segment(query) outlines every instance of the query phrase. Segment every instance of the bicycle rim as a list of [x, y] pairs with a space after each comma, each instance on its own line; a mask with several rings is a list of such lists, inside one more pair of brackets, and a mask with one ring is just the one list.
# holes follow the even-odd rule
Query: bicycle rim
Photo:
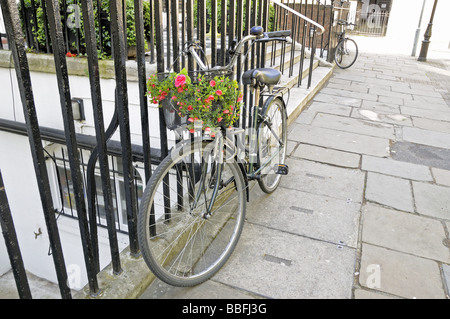
[[171, 153], [158, 167], [150, 179], [142, 198], [138, 221], [138, 232], [140, 248], [145, 261], [154, 274], [163, 281], [174, 286], [194, 286], [210, 278], [222, 267], [233, 251], [241, 234], [244, 222], [246, 205], [245, 186], [242, 174], [236, 162], [227, 162], [222, 164], [221, 183], [209, 217], [205, 215], [210, 203], [217, 177], [219, 163], [213, 158], [211, 148], [205, 143], [192, 143]]
[[267, 193], [271, 193], [278, 187], [282, 175], [276, 174], [277, 164], [285, 164], [287, 141], [287, 122], [286, 113], [282, 102], [279, 98], [275, 98], [266, 109], [263, 115], [267, 120], [270, 125], [267, 125], [262, 121], [258, 129], [258, 163], [259, 167], [266, 166], [261, 169], [261, 175], [258, 181], [260, 188]]
[[340, 68], [345, 69], [351, 67], [355, 62], [357, 58], [358, 54], [358, 48], [356, 42], [349, 38], [347, 38], [341, 41], [340, 41], [336, 48], [335, 55], [335, 62]]

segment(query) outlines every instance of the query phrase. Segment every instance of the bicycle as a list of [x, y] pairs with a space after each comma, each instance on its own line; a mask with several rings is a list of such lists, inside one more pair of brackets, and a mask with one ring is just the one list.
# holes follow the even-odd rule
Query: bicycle
[[346, 27], [350, 25], [356, 25], [341, 19], [337, 21], [338, 25], [342, 26], [342, 32], [337, 33], [338, 39], [338, 43], [335, 50], [334, 54], [334, 58], [336, 65], [342, 69], [346, 69], [352, 66], [355, 62], [358, 56], [358, 47], [356, 43], [353, 39], [346, 37]]
[[[282, 74], [277, 70], [268, 68], [255, 68], [242, 73], [242, 84], [252, 88], [254, 104], [251, 109], [252, 121], [247, 129], [241, 127], [221, 128], [214, 137], [190, 134], [190, 138], [183, 140], [176, 145], [154, 171], [143, 193], [138, 218], [138, 238], [143, 258], [156, 277], [172, 286], [192, 286], [200, 284], [213, 276], [226, 262], [234, 250], [242, 232], [249, 195], [249, 181], [256, 179], [263, 192], [272, 193], [279, 185], [281, 176], [288, 174], [288, 168], [285, 163], [287, 140], [287, 116], [282, 87], [276, 87]], [[275, 41], [289, 41], [290, 31], [264, 32], [262, 27], [251, 27], [250, 34], [242, 38], [230, 52], [230, 61], [227, 65], [210, 68], [206, 66], [196, 51], [198, 45], [194, 42], [189, 44], [182, 52], [192, 55], [202, 71], [230, 75], [247, 43]]]

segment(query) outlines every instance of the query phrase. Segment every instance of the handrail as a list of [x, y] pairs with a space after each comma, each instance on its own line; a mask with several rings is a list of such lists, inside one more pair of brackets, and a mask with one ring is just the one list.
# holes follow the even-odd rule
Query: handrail
[[320, 30], [320, 32], [316, 35], [320, 35], [324, 33], [325, 32], [325, 28], [321, 25], [300, 13], [282, 3], [277, 0], [271, 0], [272, 3], [276, 4], [282, 8], [292, 13], [315, 26], [319, 28]]

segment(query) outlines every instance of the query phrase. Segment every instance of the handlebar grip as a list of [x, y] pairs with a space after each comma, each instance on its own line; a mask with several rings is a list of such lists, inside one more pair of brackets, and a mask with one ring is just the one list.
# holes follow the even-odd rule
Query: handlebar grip
[[273, 38], [286, 37], [291, 35], [291, 30], [279, 30], [281, 31], [265, 32], [264, 35], [270, 38]]

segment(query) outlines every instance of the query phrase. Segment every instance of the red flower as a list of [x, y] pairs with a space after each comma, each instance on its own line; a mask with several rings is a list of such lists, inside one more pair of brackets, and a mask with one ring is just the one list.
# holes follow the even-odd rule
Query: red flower
[[184, 85], [186, 82], [186, 76], [182, 74], [181, 74], [177, 76], [175, 80], [175, 87], [179, 87]]
[[215, 93], [219, 96], [223, 95], [222, 94], [222, 91], [221, 90], [217, 90]]
[[193, 108], [192, 105], [190, 105], [187, 107], [188, 111], [192, 111]]
[[210, 81], [210, 86], [213, 87], [216, 85], [216, 82], [213, 80]]
[[221, 122], [223, 118], [221, 117], [220, 116], [217, 120], [217, 122]]

